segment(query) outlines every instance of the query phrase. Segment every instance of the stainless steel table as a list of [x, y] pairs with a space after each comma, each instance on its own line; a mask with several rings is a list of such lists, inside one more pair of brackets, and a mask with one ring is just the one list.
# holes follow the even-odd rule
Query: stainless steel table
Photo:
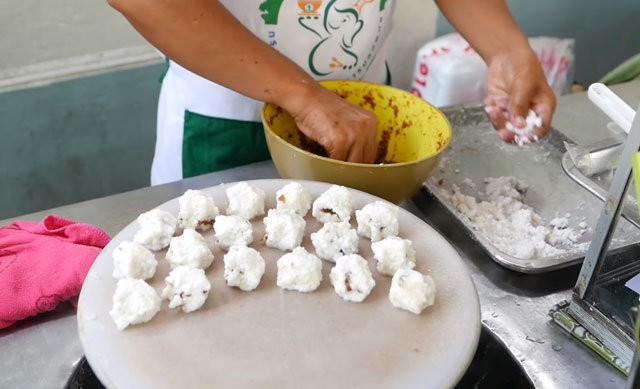
[[[624, 386], [625, 377], [553, 323], [547, 313], [552, 306], [564, 299], [569, 299], [580, 268], [576, 266], [548, 273], [533, 275], [522, 274], [500, 267], [468, 236], [461, 226], [451, 220], [443, 208], [423, 193], [419, 193], [403, 206], [439, 230], [458, 250], [469, 267], [480, 297], [483, 326], [504, 344], [537, 388], [611, 388]], [[0, 388], [26, 387], [31, 388], [62, 388], [82, 356], [73, 306], [64, 304], [55, 311], [32, 318], [0, 331], [0, 359], [2, 366], [0, 377]], [[270, 161], [259, 163], [201, 176], [155, 187], [150, 187], [0, 221], [1, 226], [15, 219], [38, 221], [48, 214], [56, 214], [72, 219], [97, 225], [113, 236], [143, 212], [182, 194], [188, 189], [202, 188], [224, 182], [263, 178], [277, 178], [278, 174]], [[609, 120], [590, 103], [584, 93], [560, 97], [553, 126], [581, 144], [588, 144], [607, 136], [606, 124]], [[614, 91], [635, 108], [640, 100], [640, 81], [613, 87]]]

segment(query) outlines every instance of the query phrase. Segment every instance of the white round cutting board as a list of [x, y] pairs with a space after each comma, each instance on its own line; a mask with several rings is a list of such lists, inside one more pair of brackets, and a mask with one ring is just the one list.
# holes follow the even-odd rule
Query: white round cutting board
[[[391, 278], [378, 274], [368, 239], [360, 238], [360, 255], [367, 259], [376, 283], [372, 292], [361, 304], [344, 301], [333, 291], [328, 275], [333, 263], [323, 261], [323, 281], [316, 292], [304, 293], [284, 290], [276, 286], [276, 261], [284, 252], [264, 246], [262, 216], [253, 219], [254, 241], [250, 246], [260, 251], [266, 262], [266, 271], [256, 291], [248, 292], [226, 286], [223, 276], [223, 251], [213, 243], [213, 231], [203, 233], [215, 256], [214, 264], [205, 272], [213, 287], [207, 301], [200, 310], [188, 314], [169, 308], [166, 299], [162, 303], [162, 309], [151, 321], [118, 331], [109, 314], [117, 281], [112, 277], [114, 248], [124, 240], [131, 240], [139, 227], [135, 221], [118, 233], [97, 258], [86, 278], [80, 295], [77, 315], [80, 340], [89, 364], [104, 385], [111, 388], [248, 388], [318, 388], [341, 387], [394, 388], [443, 388], [455, 385], [468, 367], [477, 346], [480, 330], [480, 308], [476, 289], [462, 260], [452, 246], [437, 231], [401, 207], [399, 211], [400, 237], [412, 240], [416, 253], [416, 270], [432, 276], [436, 285], [436, 302], [418, 315], [392, 307], [388, 297]], [[275, 207], [275, 193], [290, 180], [256, 180], [247, 182], [266, 191], [266, 210]], [[159, 264], [156, 274], [149, 282], [160, 294], [169, 270], [164, 250], [156, 253]], [[223, 215], [228, 203], [225, 190], [231, 183], [204, 189], [215, 201]], [[310, 252], [314, 252], [308, 235], [322, 227], [308, 212], [303, 244]], [[354, 210], [381, 199], [353, 189]], [[299, 180], [316, 199], [330, 184]], [[177, 215], [179, 209], [178, 198], [158, 207]], [[354, 214], [350, 223], [356, 226]]]

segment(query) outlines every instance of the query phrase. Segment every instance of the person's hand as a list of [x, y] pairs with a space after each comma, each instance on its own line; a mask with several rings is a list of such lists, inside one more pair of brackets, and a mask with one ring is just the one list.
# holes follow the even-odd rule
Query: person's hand
[[350, 103], [331, 91], [318, 84], [310, 88], [310, 91], [303, 96], [298, 96], [294, 110], [289, 109], [298, 127], [304, 134], [324, 147], [330, 158], [351, 162], [362, 163], [373, 163], [376, 157], [377, 147], [376, 137], [378, 120], [373, 113]]
[[[499, 136], [506, 142], [532, 142], [544, 136], [549, 130], [556, 103], [556, 97], [549, 85], [538, 59], [534, 52], [530, 50], [521, 50], [494, 57], [489, 64], [487, 85], [488, 89], [488, 94], [485, 100], [485, 108], [489, 117]], [[542, 126], [534, 129], [531, 133], [519, 134], [506, 128], [508, 120], [516, 129], [524, 129], [528, 110], [532, 110], [541, 118]], [[526, 139], [518, 139], [518, 135]]]

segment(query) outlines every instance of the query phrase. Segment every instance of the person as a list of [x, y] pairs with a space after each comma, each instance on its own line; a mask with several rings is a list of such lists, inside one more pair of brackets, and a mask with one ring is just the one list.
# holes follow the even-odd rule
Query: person
[[[319, 84], [319, 79], [358, 79], [379, 83], [389, 83], [389, 73], [385, 63], [386, 40], [391, 30], [395, 0], [263, 0], [259, 1], [237, 0], [108, 0], [150, 43], [170, 59], [168, 70], [163, 80], [158, 106], [157, 138], [151, 176], [154, 185], [269, 158], [260, 118], [262, 102], [274, 103], [289, 112], [302, 132], [325, 147], [331, 158], [354, 162], [370, 163], [375, 159], [377, 119], [372, 113], [348, 103]], [[515, 134], [505, 128], [506, 120], [521, 128], [530, 108], [542, 118], [542, 124], [530, 137], [541, 137], [548, 131], [555, 106], [555, 96], [548, 84], [538, 59], [511, 14], [504, 0], [436, 0], [437, 7], [488, 64], [488, 95], [485, 102], [487, 113], [499, 136], [509, 143]]]

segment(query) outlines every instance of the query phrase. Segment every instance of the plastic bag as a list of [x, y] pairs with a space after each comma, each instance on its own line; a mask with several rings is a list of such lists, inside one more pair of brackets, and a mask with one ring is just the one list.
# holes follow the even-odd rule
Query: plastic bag
[[452, 33], [435, 39], [420, 48], [417, 55], [411, 92], [436, 106], [445, 106], [474, 101], [481, 101], [486, 95], [486, 83], [487, 67], [483, 60], [463, 38], [458, 33]]
[[[451, 33], [435, 39], [420, 48], [416, 56], [416, 64], [411, 88], [411, 92], [439, 107], [464, 103], [481, 101], [486, 97], [487, 91], [486, 83], [487, 73], [487, 67], [483, 60], [468, 43], [458, 33]], [[563, 39], [548, 37], [535, 37], [529, 39], [530, 44], [540, 60], [549, 84], [558, 96], [569, 92], [572, 84], [574, 60], [573, 49], [574, 41], [570, 39]]]
[[529, 39], [530, 45], [539, 58], [548, 82], [551, 87], [558, 96], [570, 92], [574, 76], [574, 52], [573, 54], [574, 43], [574, 39], [563, 39], [551, 37], [534, 37]]

